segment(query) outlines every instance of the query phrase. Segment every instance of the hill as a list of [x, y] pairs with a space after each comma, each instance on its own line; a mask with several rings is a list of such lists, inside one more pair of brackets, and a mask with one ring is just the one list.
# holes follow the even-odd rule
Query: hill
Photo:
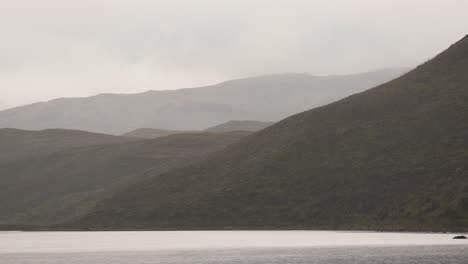
[[340, 101], [293, 116], [242, 140], [215, 154], [211, 159], [148, 179], [125, 190], [100, 204], [75, 226], [99, 229], [186, 229], [263, 228], [398, 230], [451, 231], [468, 229], [468, 35], [441, 54], [399, 78], [370, 90], [351, 96]]
[[208, 128], [204, 130], [205, 132], [220, 133], [228, 132], [233, 131], [248, 131], [255, 132], [263, 129], [274, 124], [274, 122], [265, 122], [249, 120], [233, 120], [225, 123], [221, 124]]
[[289, 74], [265, 76], [230, 81], [211, 86], [188, 89], [157, 91], [153, 91], [137, 94], [120, 95], [116, 94], [103, 94], [86, 98], [64, 98], [0, 111], [0, 128], [15, 128], [33, 130], [52, 128], [76, 129], [118, 135], [140, 128], [153, 128], [173, 130], [200, 130], [230, 120], [242, 120], [246, 119], [276, 121], [299, 112], [335, 101], [351, 94], [359, 92], [392, 79], [402, 74], [406, 70], [398, 69], [396, 70], [384, 70], [345, 76], [334, 76], [318, 77], [307, 74]]
[[129, 142], [129, 139], [103, 134], [92, 133], [88, 132], [75, 130], [49, 129], [41, 131], [30, 131], [15, 129], [0, 129], [0, 164], [27, 157], [32, 156], [38, 156], [82, 146], [101, 144]]
[[[247, 132], [218, 134], [206, 133], [181, 134], [148, 140], [128, 141], [77, 147], [53, 152], [40, 155], [28, 156], [0, 165], [0, 225], [16, 226], [21, 225], [48, 225], [73, 219], [81, 216], [101, 200], [108, 197], [121, 188], [145, 178], [147, 174], [154, 175], [203, 158], [203, 155], [219, 150], [247, 135]], [[73, 131], [61, 131], [61, 133], [76, 133]], [[26, 132], [18, 131], [13, 131], [21, 134]], [[34, 132], [41, 135], [46, 132]], [[35, 134], [29, 131], [26, 133]]]
[[[265, 128], [273, 124], [273, 122], [267, 122], [248, 120], [232, 120], [203, 130], [204, 132], [215, 133], [222, 133], [238, 131], [246, 131], [255, 132]], [[196, 133], [200, 131], [196, 131], [169, 130], [152, 128], [139, 128], [121, 135], [120, 136], [137, 139], [135, 138], [146, 139], [157, 138], [175, 134], [190, 133]]]
[[139, 128], [121, 135], [121, 136], [131, 138], [136, 138], [149, 139], [162, 137], [171, 135], [175, 134], [190, 133], [195, 133], [195, 131], [191, 131], [171, 130], [167, 130], [151, 128]]

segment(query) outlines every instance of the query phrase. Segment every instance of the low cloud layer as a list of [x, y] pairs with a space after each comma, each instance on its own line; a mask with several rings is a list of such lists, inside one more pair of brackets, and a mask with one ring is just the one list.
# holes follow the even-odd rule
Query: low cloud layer
[[169, 0], [165, 1], [121, 0], [66, 1], [61, 0], [2, 0], [0, 12], [0, 91], [0, 100], [13, 106], [60, 97], [89, 95], [106, 92], [119, 93], [132, 93], [155, 89], [172, 89], [210, 84], [228, 79], [263, 74], [290, 72], [306, 72], [323, 75], [352, 73], [387, 67], [414, 66], [430, 58], [467, 33], [468, 23], [466, 16], [468, 2], [453, 0], [376, 1], [368, 0], [287, 0], [263, 1], [199, 0], [195, 1]]

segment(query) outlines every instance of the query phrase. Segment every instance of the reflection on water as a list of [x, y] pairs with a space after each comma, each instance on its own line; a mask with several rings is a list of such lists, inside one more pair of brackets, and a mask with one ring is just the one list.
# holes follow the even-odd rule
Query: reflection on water
[[1, 264], [34, 264], [38, 263], [57, 264], [65, 263], [70, 264], [147, 264], [225, 264], [273, 264], [278, 263], [307, 264], [348, 264], [353, 263], [374, 264], [383, 263], [394, 264], [398, 263], [405, 264], [417, 263], [426, 264], [437, 263], [466, 264], [468, 260], [468, 246], [428, 246], [384, 247], [319, 247], [303, 249], [280, 248], [275, 250], [269, 249], [208, 250], [166, 251], [158, 251], [150, 252], [146, 251], [128, 252], [105, 252], [95, 253], [91, 252], [81, 253], [26, 253], [18, 254], [14, 253], [0, 255]]
[[276, 263], [328, 263], [332, 264], [357, 263], [468, 263], [468, 241], [451, 240], [452, 234], [392, 233], [352, 232], [281, 231], [208, 231], [188, 232], [177, 231], [173, 232], [0, 232], [0, 264], [34, 264], [38, 263], [55, 264], [61, 263], [76, 264], [80, 263], [103, 264], [165, 263], [169, 264], [208, 263], [228, 264], [235, 263], [269, 264]]

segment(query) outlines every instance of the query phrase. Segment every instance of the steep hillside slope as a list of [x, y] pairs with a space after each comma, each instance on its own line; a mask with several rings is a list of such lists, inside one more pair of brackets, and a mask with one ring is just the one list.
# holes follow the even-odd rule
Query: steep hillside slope
[[249, 120], [233, 120], [225, 123], [221, 124], [205, 129], [206, 132], [221, 133], [233, 131], [248, 131], [255, 132], [263, 129], [274, 124], [274, 122], [265, 122]]
[[18, 159], [9, 163], [0, 165], [0, 225], [34, 225], [51, 224], [70, 220], [80, 216], [102, 199], [110, 196], [121, 187], [145, 178], [146, 173], [154, 175], [182, 165], [188, 164], [194, 160], [201, 159], [203, 155], [221, 149], [247, 135], [247, 132], [216, 134], [209, 133], [179, 134], [151, 140], [143, 140], [111, 144], [95, 145], [70, 149], [43, 155]]
[[119, 229], [154, 228], [275, 228], [354, 229], [396, 230], [468, 230], [468, 35], [443, 53], [400, 78], [365, 92], [351, 96], [338, 102], [293, 116], [242, 140], [215, 155], [212, 159], [150, 179], [127, 189], [101, 204], [77, 225], [82, 227]]
[[85, 98], [66, 98], [0, 111], [0, 128], [40, 129], [53, 128], [80, 129], [88, 131], [115, 134], [120, 134], [139, 128], [153, 128], [173, 130], [200, 130], [230, 120], [241, 120], [250, 119], [264, 121], [276, 121], [301, 111], [332, 102], [354, 93], [359, 92], [376, 85], [390, 80], [402, 74], [403, 70], [384, 70], [346, 76], [339, 76], [317, 77], [307, 74], [290, 74], [266, 76], [229, 81], [215, 85], [200, 88], [163, 91], [150, 91], [145, 93], [125, 95], [106, 94]]

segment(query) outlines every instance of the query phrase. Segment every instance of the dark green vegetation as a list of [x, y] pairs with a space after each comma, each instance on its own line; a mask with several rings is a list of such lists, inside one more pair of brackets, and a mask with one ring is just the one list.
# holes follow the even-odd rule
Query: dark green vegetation
[[154, 175], [202, 159], [204, 155], [221, 149], [247, 135], [249, 132], [238, 132], [218, 134], [206, 133], [180, 134], [148, 140], [130, 140], [126, 138], [78, 131], [55, 130], [39, 131], [0, 130], [1, 154], [0, 173], [0, 225], [7, 229], [31, 225], [51, 225], [80, 217], [101, 200], [109, 197], [121, 188], [144, 179], [148, 175]]
[[293, 116], [246, 138], [218, 153], [211, 159], [144, 180], [98, 205], [93, 212], [78, 223], [80, 227], [104, 229], [153, 229], [176, 228], [210, 229], [215, 228], [298, 228], [329, 229], [420, 230], [468, 230], [468, 36], [438, 56], [398, 79], [340, 101]]
[[255, 132], [261, 130], [274, 124], [274, 122], [265, 122], [250, 120], [233, 120], [225, 123], [208, 128], [203, 131], [217, 133], [223, 133], [233, 131], [248, 131]]
[[140, 128], [153, 128], [173, 130], [200, 130], [230, 120], [242, 120], [246, 119], [276, 121], [296, 113], [332, 102], [354, 93], [360, 92], [401, 75], [407, 69], [389, 69], [367, 73], [344, 76], [333, 76], [319, 77], [306, 74], [288, 74], [265, 76], [230, 81], [211, 86], [197, 88], [162, 91], [149, 91], [144, 93], [123, 95], [113, 94], [103, 94], [86, 98], [62, 98], [43, 103], [38, 103], [6, 110], [0, 112], [0, 128], [13, 128], [37, 130], [51, 128], [75, 129], [112, 134], [120, 134]]

